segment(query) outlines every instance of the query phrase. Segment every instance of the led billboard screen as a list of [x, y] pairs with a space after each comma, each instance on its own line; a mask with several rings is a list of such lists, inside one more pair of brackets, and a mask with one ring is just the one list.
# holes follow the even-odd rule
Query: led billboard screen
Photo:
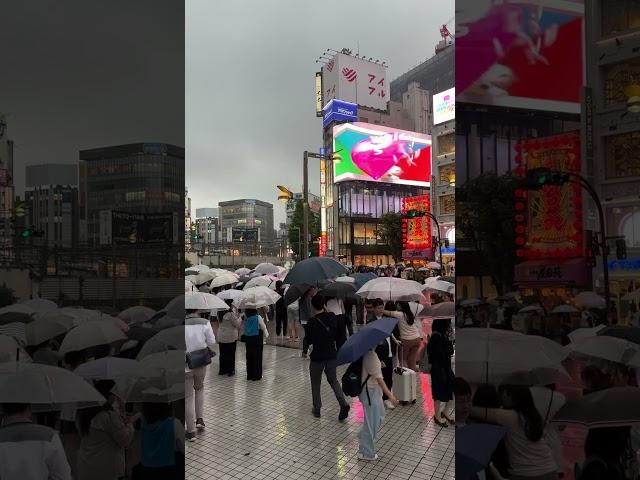
[[453, 88], [437, 94], [433, 96], [433, 124], [438, 125], [455, 119], [455, 88]]
[[334, 162], [334, 181], [361, 180], [421, 186], [429, 186], [431, 174], [431, 139], [428, 135], [364, 123], [346, 123], [333, 128], [333, 151], [340, 156], [341, 162]]
[[[573, 113], [580, 113], [580, 92], [584, 82], [583, 51], [583, 0], [552, 0], [541, 2], [530, 0], [513, 0], [509, 2], [467, 2], [469, 7], [456, 12], [456, 81], [457, 101], [498, 106]], [[541, 83], [540, 78], [551, 79]]]

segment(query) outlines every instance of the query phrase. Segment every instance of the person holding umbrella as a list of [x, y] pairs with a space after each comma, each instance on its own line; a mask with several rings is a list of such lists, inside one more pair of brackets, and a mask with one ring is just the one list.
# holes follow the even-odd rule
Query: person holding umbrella
[[247, 380], [252, 381], [258, 381], [262, 379], [262, 367], [264, 339], [268, 338], [269, 334], [263, 317], [259, 315], [256, 309], [250, 308], [246, 308], [244, 312], [245, 314], [245, 319], [243, 327], [244, 335], [243, 335], [246, 346], [246, 358]]
[[302, 358], [307, 358], [309, 347], [307, 329], [308, 322], [313, 316], [311, 300], [317, 293], [317, 288], [311, 287], [305, 292], [299, 300], [299, 320], [304, 330], [303, 345]]
[[233, 300], [229, 299], [225, 301], [231, 310], [226, 312], [221, 311], [217, 314], [220, 321], [220, 325], [218, 332], [217, 342], [219, 345], [220, 358], [219, 363], [219, 375], [224, 375], [233, 376], [235, 373], [235, 365], [237, 341], [239, 337], [239, 332], [242, 324], [242, 320], [240, 316], [235, 310], [233, 306]]
[[325, 297], [317, 295], [312, 298], [312, 305], [316, 313], [308, 322], [307, 327], [308, 344], [314, 346], [310, 356], [311, 363], [309, 368], [311, 382], [313, 405], [313, 414], [316, 418], [320, 418], [322, 405], [320, 389], [322, 376], [324, 372], [340, 406], [339, 421], [343, 421], [347, 418], [350, 407], [345, 398], [337, 378], [336, 367], [336, 340], [338, 336], [335, 314], [325, 311]]
[[285, 291], [282, 281], [278, 280], [276, 283], [276, 292], [282, 297], [276, 303], [275, 307], [276, 329], [276, 337], [278, 337], [282, 334], [283, 337], [287, 336], [289, 331], [288, 327], [288, 323], [287, 310], [284, 299], [284, 295]]
[[449, 338], [449, 334], [451, 327], [450, 319], [444, 318], [437, 318], [433, 320], [432, 329], [433, 333], [426, 347], [429, 360], [431, 367], [431, 380], [432, 394], [434, 401], [434, 420], [440, 427], [447, 427], [447, 422], [454, 426], [455, 421], [446, 415], [452, 410], [453, 399], [454, 375], [451, 364], [451, 358], [454, 352], [453, 344]]

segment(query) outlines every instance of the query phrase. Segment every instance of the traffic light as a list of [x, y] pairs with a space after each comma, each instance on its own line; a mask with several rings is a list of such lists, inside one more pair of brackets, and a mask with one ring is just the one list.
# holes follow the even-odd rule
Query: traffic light
[[292, 192], [286, 187], [280, 185], [276, 185], [279, 191], [278, 196], [278, 200], [286, 202], [287, 201], [293, 199], [293, 192]]
[[626, 244], [626, 240], [624, 238], [620, 238], [615, 240], [616, 252], [616, 257], [618, 260], [622, 260], [627, 258]]
[[37, 230], [33, 228], [27, 228], [23, 230], [22, 230], [20, 234], [21, 238], [43, 237], [45, 232], [41, 230]]
[[557, 186], [561, 186], [568, 182], [570, 177], [569, 173], [557, 171], [542, 167], [528, 170], [526, 173], [526, 181], [525, 183], [527, 188], [533, 190], [538, 190], [547, 185]]

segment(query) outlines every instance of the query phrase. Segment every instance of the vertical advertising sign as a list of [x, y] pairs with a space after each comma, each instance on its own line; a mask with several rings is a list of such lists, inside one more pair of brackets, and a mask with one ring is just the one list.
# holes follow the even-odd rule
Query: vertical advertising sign
[[[562, 186], [544, 186], [540, 191], [516, 191], [516, 195], [525, 200], [526, 210], [524, 217], [526, 244], [518, 246], [522, 252], [520, 256], [528, 259], [549, 258], [568, 258], [584, 256], [584, 246], [582, 196], [581, 186], [576, 183], [568, 183]], [[525, 175], [527, 170], [543, 167], [564, 172], [581, 173], [580, 135], [578, 131], [556, 136], [526, 140], [516, 146], [516, 174]]]
[[[320, 200], [321, 206], [320, 210], [321, 230], [321, 235], [319, 247], [319, 256], [326, 256], [327, 238], [327, 226], [326, 203], [326, 177], [325, 172], [326, 164], [326, 160], [320, 158], [320, 188], [321, 196]], [[325, 154], [326, 149], [321, 149], [322, 154]]]
[[433, 124], [438, 125], [455, 119], [455, 88], [450, 89], [434, 95], [432, 100], [433, 116]]
[[323, 108], [324, 104], [323, 99], [322, 73], [323, 72], [316, 72], [315, 81], [316, 110], [316, 117], [323, 117]]
[[325, 106], [332, 98], [379, 110], [386, 110], [389, 97], [389, 86], [386, 80], [386, 66], [342, 53], [337, 53], [323, 68], [323, 76], [322, 80]]

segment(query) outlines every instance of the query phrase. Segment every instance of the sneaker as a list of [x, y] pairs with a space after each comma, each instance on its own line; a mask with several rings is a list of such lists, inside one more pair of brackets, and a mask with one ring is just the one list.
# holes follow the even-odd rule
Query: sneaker
[[344, 421], [348, 416], [350, 410], [350, 406], [348, 405], [344, 405], [346, 406], [341, 407], [338, 419], [339, 419], [340, 422]]
[[192, 433], [186, 432], [185, 435], [185, 439], [190, 442], [195, 442], [196, 440], [196, 433]]
[[314, 417], [317, 418], [321, 418], [321, 416], [320, 411], [314, 410], [313, 409], [313, 413], [312, 411]]
[[364, 456], [364, 455], [359, 452], [358, 452], [357, 456], [358, 460], [371, 461], [375, 461], [379, 458], [377, 454], [372, 458]]
[[396, 408], [394, 404], [389, 400], [385, 400], [384, 403], [385, 407], [389, 409], [394, 409]]
[[196, 421], [196, 428], [199, 430], [204, 430], [205, 428], [205, 424], [202, 418], [198, 418]]

